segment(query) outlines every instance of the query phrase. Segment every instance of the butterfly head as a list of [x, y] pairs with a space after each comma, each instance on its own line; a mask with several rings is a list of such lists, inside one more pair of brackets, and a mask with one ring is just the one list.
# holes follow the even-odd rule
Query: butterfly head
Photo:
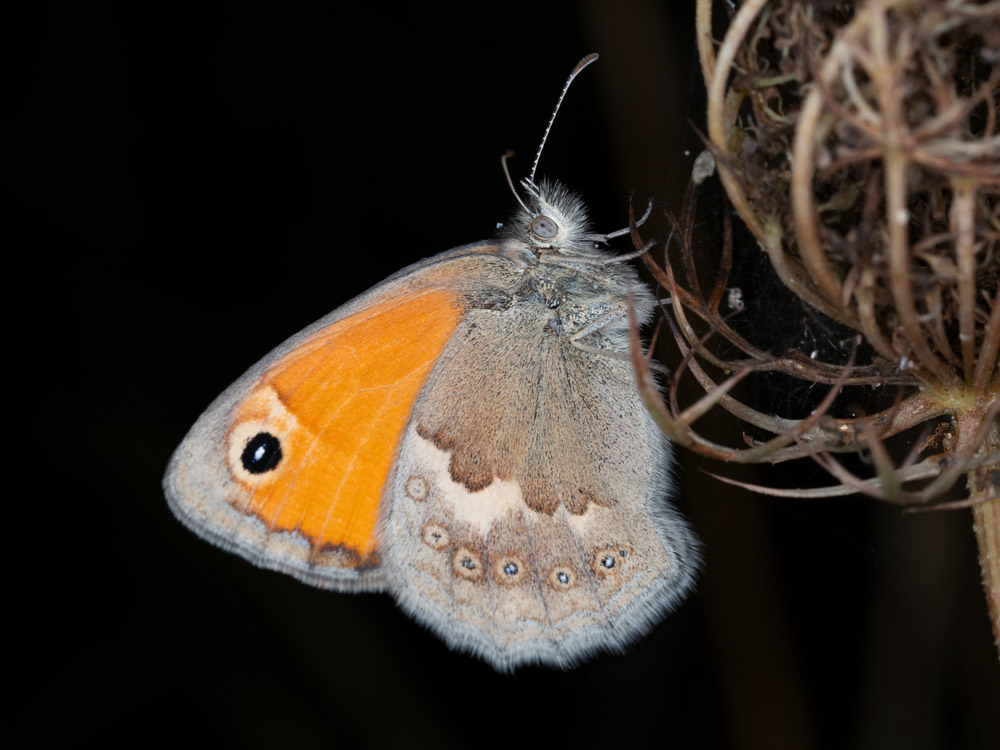
[[502, 234], [505, 240], [516, 243], [537, 256], [556, 254], [578, 256], [599, 253], [595, 246], [599, 237], [591, 232], [585, 206], [578, 196], [559, 183], [543, 180], [537, 185], [524, 179], [525, 200], [513, 218], [504, 227]]

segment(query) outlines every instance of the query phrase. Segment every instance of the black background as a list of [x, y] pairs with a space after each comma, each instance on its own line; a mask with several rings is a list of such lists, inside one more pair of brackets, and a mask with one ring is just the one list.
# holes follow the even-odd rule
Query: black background
[[[159, 485], [168, 457], [205, 405], [278, 342], [411, 261], [488, 236], [513, 208], [498, 156], [512, 147], [514, 175], [525, 175], [567, 71], [585, 54], [597, 50], [602, 59], [577, 80], [553, 130], [540, 170], [584, 193], [600, 230], [624, 226], [630, 190], [675, 204], [699, 145], [692, 129], [704, 110], [687, 3], [477, 3], [451, 8], [243, 2], [37, 4], [13, 13], [6, 27], [12, 85], [6, 176], [10, 189], [9, 296], [27, 295], [7, 333], [28, 336], [16, 407], [31, 406], [28, 447], [39, 460], [19, 472], [33, 488], [17, 504], [18, 581], [29, 593], [17, 619], [28, 633], [7, 648], [28, 653], [33, 668], [14, 682], [38, 738], [216, 743], [220, 746], [448, 746], [543, 741], [621, 747], [658, 742], [675, 747], [987, 747], [995, 738], [1000, 676], [979, 582], [975, 544], [967, 511], [909, 516], [855, 497], [817, 502], [771, 500], [735, 491], [703, 475], [721, 468], [682, 451], [682, 507], [706, 544], [698, 592], [624, 656], [600, 656], [571, 672], [524, 668], [511, 678], [447, 649], [380, 595], [335, 595], [259, 570], [202, 542], [172, 519]], [[764, 472], [761, 481], [790, 482], [788, 468]], [[825, 478], [808, 466], [802, 481], [818, 484]]]

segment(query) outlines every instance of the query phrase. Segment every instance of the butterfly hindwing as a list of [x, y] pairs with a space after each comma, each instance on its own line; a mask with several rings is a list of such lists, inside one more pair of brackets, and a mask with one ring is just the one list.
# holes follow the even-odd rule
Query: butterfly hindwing
[[[672, 485], [665, 472], [669, 447], [641, 403], [629, 363], [607, 352], [584, 350], [560, 330], [551, 308], [536, 294], [516, 295], [507, 308], [470, 310], [459, 325], [427, 381], [401, 445], [380, 535], [391, 589], [404, 608], [438, 632], [452, 646], [475, 653], [503, 671], [526, 661], [568, 666], [596, 649], [615, 650], [637, 637], [677, 603], [690, 586], [696, 546], [684, 520], [662, 501]], [[590, 338], [608, 345], [619, 342], [610, 331]]]

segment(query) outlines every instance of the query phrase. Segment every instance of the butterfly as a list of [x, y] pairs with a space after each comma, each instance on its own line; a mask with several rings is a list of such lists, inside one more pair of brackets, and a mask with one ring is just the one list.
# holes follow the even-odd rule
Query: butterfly
[[[622, 256], [609, 253], [605, 244], [624, 231], [603, 235], [591, 232], [582, 200], [557, 182], [534, 181], [538, 155], [520, 198], [503, 164], [520, 208], [494, 239], [458, 247], [407, 267], [284, 342], [239, 378], [200, 417], [171, 458], [163, 484], [172, 511], [193, 532], [261, 567], [282, 571], [310, 584], [338, 591], [389, 591], [401, 608], [456, 649], [476, 655], [504, 672], [529, 663], [569, 668], [598, 651], [617, 651], [640, 636], [678, 604], [691, 587], [698, 562], [698, 541], [671, 503], [670, 446], [643, 406], [628, 357], [630, 303], [640, 324], [652, 317], [655, 298]], [[558, 102], [577, 73], [598, 56], [590, 55], [572, 71]]]

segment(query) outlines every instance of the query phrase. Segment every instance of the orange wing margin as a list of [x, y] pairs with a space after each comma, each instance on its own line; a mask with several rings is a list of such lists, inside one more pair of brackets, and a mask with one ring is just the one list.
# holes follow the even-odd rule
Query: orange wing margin
[[[428, 289], [403, 300], [385, 302], [344, 318], [302, 343], [266, 373], [251, 394], [236, 406], [228, 441], [229, 464], [234, 478], [248, 493], [232, 502], [241, 511], [256, 516], [273, 531], [294, 531], [311, 542], [313, 555], [335, 551], [361, 565], [372, 562], [378, 505], [400, 439], [423, 384], [465, 312], [456, 293]], [[279, 439], [282, 457], [275, 468], [258, 474], [246, 470], [243, 459], [248, 442], [263, 431]]]

